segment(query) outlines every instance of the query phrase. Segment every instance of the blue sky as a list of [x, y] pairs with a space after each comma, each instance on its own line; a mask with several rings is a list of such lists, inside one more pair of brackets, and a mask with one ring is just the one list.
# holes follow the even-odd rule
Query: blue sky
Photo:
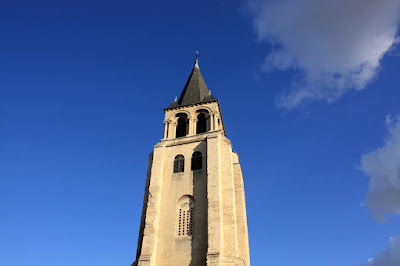
[[[239, 155], [244, 174], [252, 265], [341, 266], [359, 265], [376, 256], [379, 250], [387, 250], [368, 265], [388, 266], [385, 255], [390, 253], [400, 234], [399, 217], [400, 122], [399, 60], [397, 48], [399, 1], [391, 0], [376, 6], [359, 7], [359, 1], [336, 1], [331, 13], [314, 0], [301, 0], [300, 7], [291, 0], [282, 1], [247, 1], [168, 2], [160, 1], [4, 1], [0, 13], [0, 212], [0, 266], [129, 265], [134, 261], [146, 177], [148, 156], [163, 134], [163, 111], [182, 90], [193, 66], [195, 49], [200, 51], [200, 67], [208, 87], [220, 101], [227, 135]], [[376, 27], [366, 26], [365, 21], [373, 21]]]

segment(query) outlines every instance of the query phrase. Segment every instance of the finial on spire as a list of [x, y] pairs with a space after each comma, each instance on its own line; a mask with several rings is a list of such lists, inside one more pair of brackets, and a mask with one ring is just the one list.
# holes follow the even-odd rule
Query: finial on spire
[[196, 59], [195, 62], [195, 66], [199, 67], [198, 66], [198, 60], [199, 54], [198, 50], [196, 50], [196, 54], [195, 55]]
[[177, 100], [177, 96], [175, 96], [174, 102], [178, 101]]

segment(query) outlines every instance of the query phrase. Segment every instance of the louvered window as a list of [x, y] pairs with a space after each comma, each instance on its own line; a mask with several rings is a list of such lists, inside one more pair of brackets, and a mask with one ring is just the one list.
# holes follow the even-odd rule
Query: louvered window
[[193, 200], [191, 196], [183, 196], [179, 202], [178, 221], [178, 226], [177, 235], [178, 237], [185, 236], [190, 236], [193, 234], [194, 212], [194, 205]]
[[184, 156], [182, 155], [177, 155], [174, 160], [174, 168], [173, 172], [175, 173], [184, 172]]

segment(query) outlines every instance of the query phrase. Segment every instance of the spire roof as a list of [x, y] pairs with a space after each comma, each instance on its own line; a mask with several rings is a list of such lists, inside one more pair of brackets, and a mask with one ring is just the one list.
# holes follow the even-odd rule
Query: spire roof
[[211, 101], [215, 99], [211, 94], [207, 87], [200, 71], [198, 63], [198, 59], [196, 59], [195, 64], [178, 101], [175, 100], [167, 109], [194, 104]]

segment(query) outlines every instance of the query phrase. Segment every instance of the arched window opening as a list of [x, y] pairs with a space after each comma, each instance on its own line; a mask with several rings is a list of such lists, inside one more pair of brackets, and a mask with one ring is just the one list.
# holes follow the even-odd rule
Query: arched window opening
[[210, 124], [208, 111], [204, 110], [198, 110], [199, 114], [197, 117], [196, 130], [196, 134], [204, 133], [205, 132], [209, 131], [210, 125], [208, 124]]
[[194, 202], [192, 197], [187, 195], [181, 198], [178, 203], [178, 223], [177, 236], [179, 237], [186, 236], [190, 236], [193, 234], [194, 212]]
[[191, 170], [201, 170], [202, 168], [202, 156], [201, 152], [194, 152], [192, 156], [191, 166]]
[[199, 114], [197, 118], [196, 133], [197, 134], [203, 133], [207, 131], [206, 129], [207, 123], [206, 118], [204, 113], [200, 113], [202, 114]]
[[188, 125], [187, 116], [186, 114], [178, 114], [177, 117], [179, 117], [177, 122], [176, 133], [176, 138], [183, 137], [187, 135], [187, 129]]
[[175, 173], [184, 172], [184, 156], [182, 155], [177, 155], [174, 160], [174, 167], [173, 172]]

